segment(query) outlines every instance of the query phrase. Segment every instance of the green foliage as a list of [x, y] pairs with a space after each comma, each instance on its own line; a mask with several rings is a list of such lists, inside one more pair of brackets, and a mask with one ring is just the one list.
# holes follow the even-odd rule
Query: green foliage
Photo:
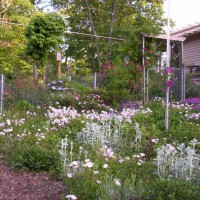
[[197, 186], [192, 184], [192, 183], [181, 180], [176, 180], [156, 179], [158, 180], [153, 180], [145, 190], [144, 194], [143, 194], [141, 199], [163, 200], [191, 200], [189, 199], [198, 200], [199, 198], [200, 192], [200, 188]]
[[15, 106], [14, 110], [19, 111], [25, 111], [30, 110], [34, 111], [35, 107], [34, 105], [30, 103], [25, 100], [22, 100], [18, 101], [15, 105]]
[[131, 65], [130, 66], [118, 67], [112, 69], [108, 72], [106, 72], [110, 74], [108, 78], [107, 83], [102, 93], [102, 97], [113, 106], [115, 107], [119, 107], [119, 103], [124, 99], [133, 99], [137, 96], [134, 96], [134, 92], [136, 92], [136, 88], [141, 82], [141, 71], [138, 71], [137, 66]]
[[0, 59], [0, 64], [1, 66], [0, 73], [12, 77], [16, 75], [27, 76], [31, 75], [31, 68], [30, 60], [29, 60], [24, 56], [24, 52], [26, 44], [26, 39], [24, 36], [25, 25], [29, 22], [31, 17], [36, 11], [35, 7], [31, 4], [29, 0], [14, 0], [16, 1], [11, 1], [9, 7], [8, 6], [3, 14], [3, 20], [4, 20], [10, 23], [16, 23], [16, 26], [15, 24], [11, 24], [3, 23], [2, 24], [0, 28], [0, 36], [1, 40], [0, 51], [1, 56]]
[[44, 148], [36, 146], [24, 146], [23, 144], [21, 151], [17, 156], [14, 163], [14, 167], [28, 170], [37, 171], [51, 171], [51, 169], [56, 168], [56, 162], [58, 158], [58, 154], [57, 156], [55, 151], [47, 150]]
[[46, 57], [51, 50], [52, 49], [56, 50], [61, 43], [63, 42], [62, 37], [64, 31], [65, 25], [65, 24], [61, 16], [55, 13], [48, 13], [46, 14], [41, 14], [36, 16], [32, 18], [26, 30], [25, 35], [28, 40], [26, 51], [27, 55], [28, 55], [35, 59], [40, 60], [41, 60]]
[[[132, 6], [130, 5], [130, 1], [126, 0], [111, 1], [89, 0], [87, 5], [85, 1], [66, 1], [68, 0], [63, 1], [51, 0], [55, 9], [59, 10], [65, 16], [67, 16], [69, 26], [71, 31], [84, 33], [87, 34], [94, 34], [94, 29], [97, 35], [106, 36], [110, 36], [114, 38], [124, 39], [124, 41], [104, 38], [98, 38], [94, 37], [93, 39], [82, 35], [67, 34], [66, 36], [68, 44], [69, 45], [66, 51], [66, 57], [72, 58], [72, 60], [77, 65], [81, 67], [88, 67], [94, 70], [100, 70], [98, 67], [98, 56], [101, 58], [102, 67], [107, 62], [106, 56], [109, 52], [109, 57], [107, 57], [111, 63], [119, 63], [123, 62], [124, 57], [128, 55], [135, 64], [141, 65], [141, 44], [140, 33], [155, 34], [160, 32], [164, 23], [163, 16], [162, 18], [163, 10], [162, 6], [164, 0], [140, 1], [135, 0], [131, 2]], [[114, 6], [116, 2], [117, 11], [115, 13]], [[91, 20], [89, 16], [89, 10], [91, 10]]]

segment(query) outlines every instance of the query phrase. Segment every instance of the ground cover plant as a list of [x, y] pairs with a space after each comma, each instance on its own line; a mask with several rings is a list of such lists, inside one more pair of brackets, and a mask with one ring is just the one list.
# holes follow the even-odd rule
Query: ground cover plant
[[[24, 103], [22, 102], [12, 111], [1, 113], [0, 118], [0, 152], [3, 156], [6, 163], [13, 167], [21, 170], [42, 171], [46, 171], [61, 180], [68, 188], [68, 194], [64, 199], [117, 199], [121, 200], [140, 199], [198, 199], [200, 194], [200, 143], [200, 118], [200, 113], [187, 103], [181, 104], [172, 104], [170, 110], [169, 131], [165, 132], [164, 119], [165, 106], [163, 100], [158, 98], [145, 106], [135, 105], [131, 108], [125, 107], [118, 110], [96, 104], [97, 110], [92, 107], [87, 106], [92, 98], [98, 102], [102, 102], [97, 94], [93, 94], [88, 98], [84, 98], [84, 105], [83, 109], [61, 104], [57, 102], [42, 108], [33, 105], [25, 107], [30, 109], [28, 110], [19, 108]], [[73, 97], [81, 101], [81, 97], [78, 94]]]

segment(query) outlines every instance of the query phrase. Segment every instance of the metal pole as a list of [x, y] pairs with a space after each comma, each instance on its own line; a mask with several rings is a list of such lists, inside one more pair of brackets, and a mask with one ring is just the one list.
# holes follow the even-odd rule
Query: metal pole
[[96, 91], [96, 79], [97, 81], [96, 76], [96, 71], [94, 74], [94, 88]]
[[3, 107], [4, 93], [4, 77], [2, 73], [1, 75], [1, 85], [0, 98], [0, 109], [1, 113], [3, 111]]
[[[168, 0], [168, 14], [167, 29], [167, 64], [166, 62], [167, 66], [165, 67], [169, 68], [170, 66], [170, 0]], [[168, 131], [169, 125], [169, 93], [170, 87], [167, 87], [166, 96], [166, 102], [165, 117], [165, 127], [166, 131]], [[168, 82], [170, 79], [170, 77], [168, 73], [167, 80]]]
[[148, 103], [149, 99], [149, 73], [150, 69], [148, 69], [147, 72], [147, 88], [146, 92], [147, 94], [147, 98], [146, 100]]
[[143, 74], [143, 106], [145, 103], [145, 66], [144, 62], [145, 58], [144, 58], [145, 44], [145, 37], [143, 34], [142, 39], [142, 60]]

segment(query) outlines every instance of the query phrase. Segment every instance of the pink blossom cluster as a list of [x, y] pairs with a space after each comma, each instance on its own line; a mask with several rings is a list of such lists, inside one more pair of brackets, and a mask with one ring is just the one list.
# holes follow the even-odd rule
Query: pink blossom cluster
[[52, 125], [58, 125], [59, 127], [63, 127], [68, 124], [71, 120], [76, 118], [80, 116], [80, 114], [78, 114], [77, 110], [71, 107], [65, 108], [67, 107], [59, 108], [49, 107], [49, 110], [47, 111], [47, 115], [49, 118]]

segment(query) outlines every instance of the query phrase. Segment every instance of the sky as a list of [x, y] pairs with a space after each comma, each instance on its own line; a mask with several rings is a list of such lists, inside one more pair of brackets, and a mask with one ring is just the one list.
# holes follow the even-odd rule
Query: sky
[[200, 0], [169, 0], [165, 0], [164, 8], [165, 12], [165, 15], [163, 16], [167, 17], [168, 15], [168, 2], [170, 1], [170, 18], [172, 18], [174, 22], [175, 20], [176, 27], [173, 28], [173, 30], [176, 30], [181, 28], [186, 27], [189, 25], [195, 25], [195, 23], [200, 23]]

